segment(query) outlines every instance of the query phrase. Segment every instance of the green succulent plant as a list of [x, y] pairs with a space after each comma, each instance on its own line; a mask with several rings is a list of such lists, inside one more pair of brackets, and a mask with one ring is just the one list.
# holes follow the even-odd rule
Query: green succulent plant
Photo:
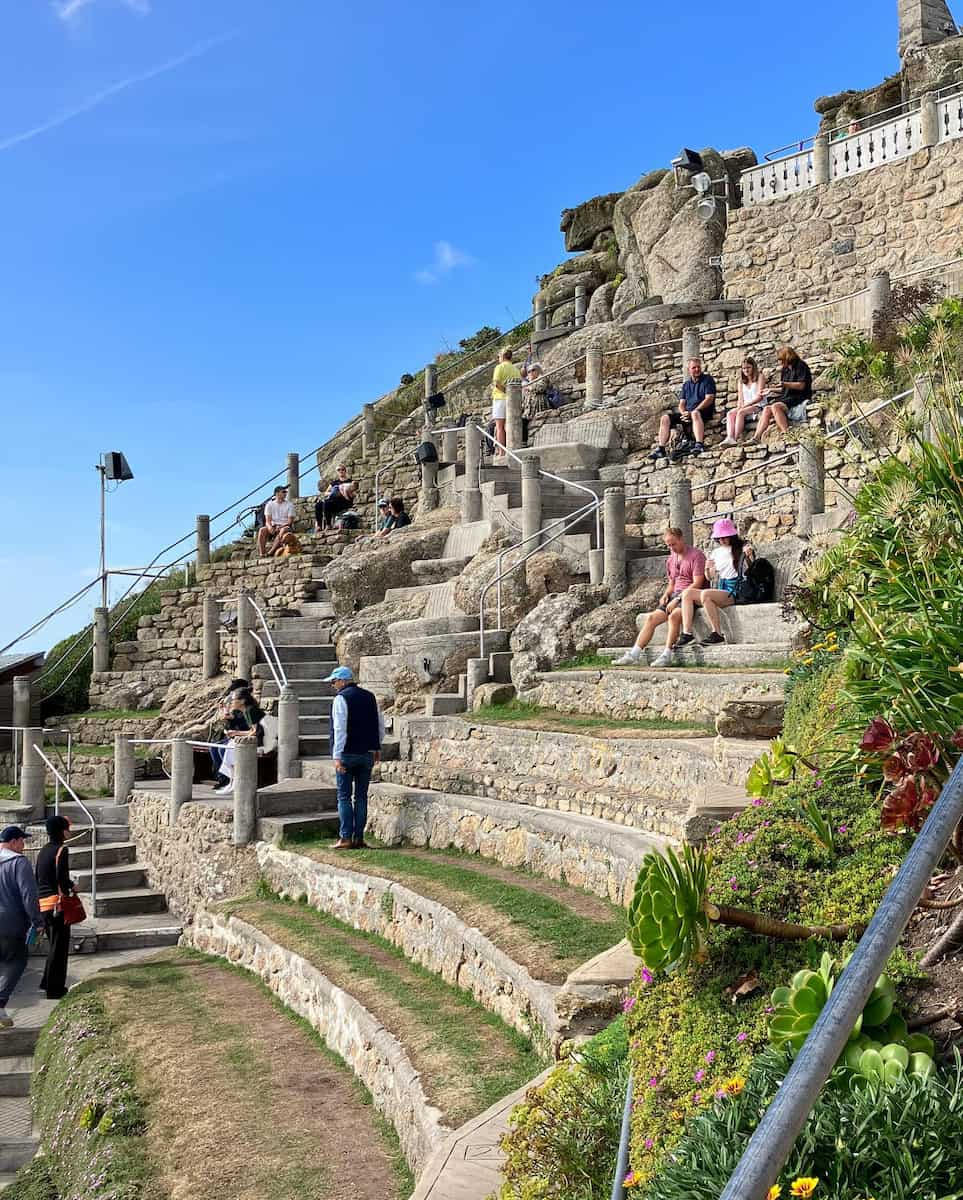
[[799, 754], [780, 738], [776, 738], [770, 744], [769, 749], [758, 758], [749, 771], [746, 783], [746, 791], [751, 796], [771, 800], [777, 788], [786, 785], [792, 780]]

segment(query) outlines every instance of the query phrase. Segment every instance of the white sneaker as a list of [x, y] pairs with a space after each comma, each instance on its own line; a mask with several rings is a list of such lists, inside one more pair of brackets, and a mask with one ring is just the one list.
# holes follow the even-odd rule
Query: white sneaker
[[666, 647], [650, 665], [655, 668], [660, 668], [672, 666], [675, 662], [675, 649]]
[[14, 1022], [8, 1013], [5, 1008], [0, 1008], [0, 1029], [7, 1029], [13, 1027]]
[[612, 660], [612, 666], [621, 666], [638, 665], [641, 660], [641, 651], [634, 647], [620, 657]]
[[233, 782], [214, 789], [214, 794], [217, 795], [229, 793], [233, 792]]
[[730, 447], [735, 446], [739, 443], [734, 439], [727, 436], [721, 444], [721, 447]]

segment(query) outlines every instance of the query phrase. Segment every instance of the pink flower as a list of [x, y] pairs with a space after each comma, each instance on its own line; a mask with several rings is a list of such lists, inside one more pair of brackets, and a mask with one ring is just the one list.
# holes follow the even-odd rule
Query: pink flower
[[706, 1063], [710, 1065], [714, 1062], [717, 1053], [715, 1050], [711, 1050], [706, 1054], [705, 1059]]
[[736, 1036], [736, 1041], [743, 1044], [747, 1039], [747, 1033], [740, 1031]]
[[648, 1086], [653, 1089], [657, 1088], [659, 1085], [659, 1081], [657, 1077], [651, 1077], [648, 1081]]
[[842, 823], [838, 828], [838, 832], [844, 835], [848, 833], [849, 829], [848, 825]]
[[625, 1014], [631, 1012], [636, 1003], [636, 998], [630, 995], [623, 1001], [622, 1010]]
[[754, 797], [751, 802], [752, 806], [756, 807], [760, 807], [763, 803], [763, 799], [760, 797]]
[[698, 1104], [702, 1103], [702, 1097], [701, 1093], [696, 1092], [693, 1096], [693, 1103]]
[[649, 1150], [653, 1148], [654, 1142], [652, 1138], [646, 1138], [644, 1144], [645, 1149]]
[[700, 1083], [704, 1080], [705, 1076], [705, 1070], [701, 1068], [695, 1072], [694, 1076], [694, 1080], [696, 1083]]
[[643, 966], [641, 972], [641, 976], [644, 984], [647, 985], [651, 984], [654, 980], [654, 976], [650, 970]]

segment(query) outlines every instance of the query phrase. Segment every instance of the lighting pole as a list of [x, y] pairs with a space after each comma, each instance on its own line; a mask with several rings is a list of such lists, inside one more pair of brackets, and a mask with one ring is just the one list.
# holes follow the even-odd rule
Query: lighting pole
[[106, 559], [106, 480], [121, 482], [133, 479], [133, 474], [125, 457], [121, 452], [113, 451], [102, 454], [96, 467], [100, 480], [100, 558], [101, 604], [104, 609], [108, 609], [108, 575]]

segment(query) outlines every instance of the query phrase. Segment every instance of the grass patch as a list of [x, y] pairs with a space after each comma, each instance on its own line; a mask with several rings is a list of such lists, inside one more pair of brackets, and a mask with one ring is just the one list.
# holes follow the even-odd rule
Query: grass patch
[[608, 732], [616, 735], [620, 733], [664, 731], [679, 732], [713, 732], [715, 727], [708, 722], [692, 721], [676, 721], [660, 717], [629, 719], [618, 719], [606, 716], [562, 712], [558, 710], [514, 700], [504, 705], [489, 705], [461, 715], [462, 719], [488, 724], [514, 724], [537, 728], [566, 732]]
[[[785, 672], [791, 665], [789, 660], [780, 658], [768, 660], [749, 666], [737, 666], [721, 664], [707, 664], [688, 661], [684, 658], [673, 664], [671, 670], [686, 669], [701, 671], [754, 672]], [[600, 669], [613, 669], [613, 655], [586, 654], [563, 660], [553, 666], [550, 671], [560, 671], [595, 668]], [[632, 665], [620, 666], [617, 670], [646, 670], [651, 669], [650, 665], [644, 662]]]
[[[81, 757], [112, 758], [114, 754], [114, 744], [94, 744], [74, 743], [72, 749], [74, 757]], [[135, 758], [145, 759], [151, 756], [147, 746], [134, 746]]]
[[19, 787], [15, 785], [0, 785], [0, 801], [9, 801], [13, 802], [19, 800]]
[[[571, 970], [622, 940], [625, 928], [625, 911], [599, 898], [516, 868], [510, 870], [481, 860], [476, 856], [436, 850], [388, 850], [374, 846], [352, 854], [349, 866], [411, 886], [413, 890], [448, 906], [470, 926], [476, 926], [514, 959], [527, 967], [538, 978], [560, 983]], [[344, 858], [331, 850], [331, 840], [316, 838], [297, 844], [296, 851], [313, 850], [322, 860], [337, 866], [345, 865]], [[386, 893], [387, 916], [391, 916], [392, 897]]]
[[403, 952], [378, 936], [356, 930], [305, 905], [277, 899], [227, 902], [223, 910], [243, 919], [307, 960], [366, 1006], [405, 1047], [420, 1074], [429, 1101], [439, 1107], [454, 1127], [490, 1107], [495, 1101], [526, 1083], [543, 1068], [546, 1062], [529, 1041], [467, 995], [406, 958]]
[[94, 710], [69, 715], [70, 717], [97, 720], [122, 719], [126, 720], [141, 719], [155, 719], [161, 715], [161, 708], [139, 710], [116, 709], [108, 710]]

